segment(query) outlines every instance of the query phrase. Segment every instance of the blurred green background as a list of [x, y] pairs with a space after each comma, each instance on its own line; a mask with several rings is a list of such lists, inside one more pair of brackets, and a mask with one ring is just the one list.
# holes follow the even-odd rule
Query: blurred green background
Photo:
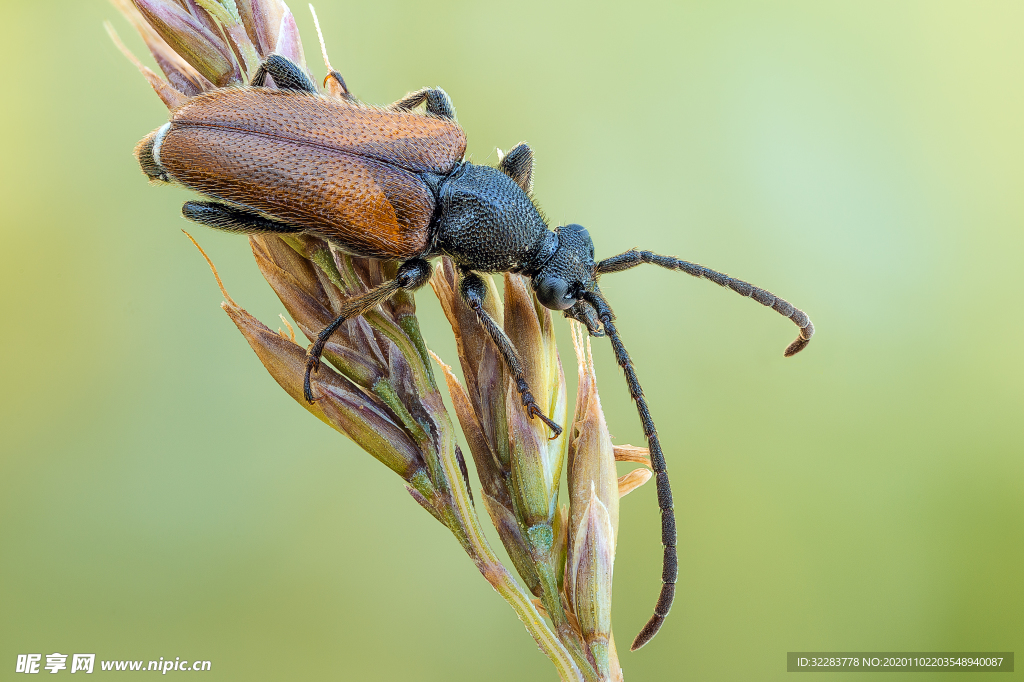
[[[676, 494], [681, 563], [678, 599], [663, 632], [645, 650], [620, 655], [627, 680], [782, 680], [788, 650], [1024, 651], [1024, 308], [1019, 297], [1024, 251], [1024, 5], [1018, 2], [747, 2], [513, 3], [322, 0], [317, 5], [333, 61], [363, 100], [385, 104], [422, 85], [441, 85], [453, 96], [474, 162], [496, 163], [495, 150], [527, 139], [537, 153], [536, 196], [552, 222], [586, 224], [602, 257], [638, 246], [704, 263], [779, 293], [810, 313], [819, 333], [803, 355], [782, 359], [796, 329], [778, 316], [711, 284], [651, 267], [604, 281], [660, 427]], [[555, 673], [507, 606], [483, 581], [448, 532], [418, 508], [390, 472], [292, 402], [267, 375], [225, 314], [207, 266], [181, 233], [183, 190], [149, 187], [130, 154], [137, 140], [167, 119], [162, 103], [103, 33], [108, 17], [139, 55], [144, 47], [112, 7], [98, 1], [6, 2], [0, 30], [6, 101], [0, 112], [0, 196], [3, 208], [0, 277], [5, 327], [0, 350], [0, 679], [12, 675], [17, 653], [96, 652], [98, 659], [209, 658], [212, 680], [555, 680]], [[623, 501], [613, 620], [622, 650], [651, 613], [658, 585], [661, 552], [653, 486]], [[194, 226], [236, 300], [273, 327], [282, 308], [256, 270], [246, 240]], [[643, 435], [607, 343], [596, 344], [603, 401], [616, 442], [640, 443]], [[425, 338], [443, 358], [455, 361], [454, 341], [431, 292], [418, 296]], [[311, 66], [322, 77], [309, 13], [295, 3]], [[567, 328], [559, 324], [564, 357], [574, 382]]]

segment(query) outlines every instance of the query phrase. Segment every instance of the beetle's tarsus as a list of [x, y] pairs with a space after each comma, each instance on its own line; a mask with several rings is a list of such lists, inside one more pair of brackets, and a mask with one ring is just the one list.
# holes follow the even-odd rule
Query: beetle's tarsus
[[521, 394], [522, 402], [529, 418], [537, 417], [555, 433], [549, 440], [554, 440], [560, 436], [562, 432], [562, 428], [556, 423], [545, 415], [536, 402], [529, 389], [524, 378], [519, 378], [517, 381], [517, 387]]
[[304, 376], [304, 398], [309, 405], [315, 404], [316, 398], [312, 395], [311, 384], [311, 374], [310, 367], [307, 365]]
[[454, 121], [456, 117], [455, 108], [448, 94], [442, 88], [424, 88], [406, 96], [390, 105], [391, 109], [397, 111], [409, 111], [425, 102], [426, 113], [442, 118]]
[[315, 94], [319, 93], [317, 88], [301, 68], [297, 65], [281, 55], [272, 54], [261, 64], [250, 82], [251, 87], [264, 87], [266, 76], [270, 75], [278, 89], [285, 90], [295, 90]]
[[309, 404], [313, 404], [317, 401], [312, 392], [311, 376], [314, 372], [319, 373], [323, 351], [327, 341], [334, 332], [349, 317], [343, 313], [322, 330], [307, 352], [304, 380], [304, 397]]
[[320, 357], [313, 355], [312, 351], [307, 354], [307, 358], [304, 375], [304, 382], [303, 384], [305, 400], [311, 405], [316, 403], [317, 399], [312, 393], [311, 380], [311, 376], [313, 372], [318, 372], [320, 365]]
[[556, 423], [545, 415], [542, 412], [537, 404], [531, 401], [527, 408], [527, 413], [530, 418], [537, 417], [551, 429], [554, 435], [548, 440], [556, 440], [562, 433], [563, 429]]
[[533, 192], [533, 184], [534, 158], [532, 151], [524, 141], [503, 155], [497, 167], [502, 172], [507, 175], [529, 195]]

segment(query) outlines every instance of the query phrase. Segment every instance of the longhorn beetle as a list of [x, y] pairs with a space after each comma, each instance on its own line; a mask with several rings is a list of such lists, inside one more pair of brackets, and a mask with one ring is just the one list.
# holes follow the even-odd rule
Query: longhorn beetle
[[[249, 87], [224, 88], [200, 94], [172, 112], [171, 120], [142, 140], [135, 151], [143, 171], [153, 180], [179, 183], [215, 201], [189, 201], [182, 206], [185, 218], [219, 229], [241, 233], [311, 233], [354, 255], [402, 262], [394, 279], [346, 302], [337, 318], [323, 329], [308, 351], [304, 387], [306, 401], [315, 401], [309, 377], [318, 370], [325, 343], [345, 320], [362, 315], [401, 290], [416, 290], [428, 282], [432, 269], [427, 259], [448, 255], [460, 270], [460, 292], [497, 347], [530, 417], [538, 417], [558, 436], [562, 429], [539, 410], [526, 382], [518, 354], [509, 337], [483, 307], [486, 287], [478, 272], [514, 272], [528, 276], [540, 303], [586, 325], [592, 336], [608, 335], [638, 410], [648, 444], [661, 514], [664, 555], [661, 592], [652, 617], [632, 643], [633, 651], [647, 643], [659, 630], [673, 602], [677, 571], [675, 515], [665, 461], [652, 417], [630, 358], [614, 324], [615, 315], [596, 284], [599, 276], [647, 263], [705, 278], [773, 309], [799, 326], [799, 336], [784, 352], [788, 357], [805, 348], [814, 331], [807, 314], [765, 290], [696, 264], [636, 249], [595, 262], [593, 242], [585, 228], [573, 223], [550, 230], [532, 200], [533, 153], [525, 143], [514, 148], [493, 168], [463, 161], [466, 139], [448, 95], [441, 89], [421, 89], [382, 109], [363, 105], [352, 96], [339, 72], [328, 75], [340, 86], [341, 98], [322, 96], [301, 68], [275, 54], [260, 66]], [[264, 87], [268, 74], [278, 89]], [[425, 103], [426, 115], [412, 112]]]

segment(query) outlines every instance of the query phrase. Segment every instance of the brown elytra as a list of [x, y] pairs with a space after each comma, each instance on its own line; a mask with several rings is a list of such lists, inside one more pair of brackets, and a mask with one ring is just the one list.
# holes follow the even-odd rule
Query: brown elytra
[[356, 255], [403, 260], [422, 254], [428, 247], [430, 222], [435, 208], [434, 196], [417, 173], [448, 174], [465, 153], [466, 135], [455, 121], [414, 113], [385, 110], [306, 93], [255, 88], [237, 88], [212, 91], [196, 97], [173, 112], [168, 127], [153, 132], [138, 145], [137, 156], [148, 147], [170, 179], [207, 196], [258, 211], [288, 224], [310, 229]]

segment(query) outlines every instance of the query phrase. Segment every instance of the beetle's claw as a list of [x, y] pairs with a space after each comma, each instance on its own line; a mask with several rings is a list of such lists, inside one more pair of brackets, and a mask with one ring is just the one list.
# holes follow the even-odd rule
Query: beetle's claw
[[548, 440], [553, 440], [559, 437], [562, 433], [562, 429], [559, 425], [542, 413], [536, 403], [531, 402], [527, 407], [527, 411], [530, 418], [538, 417], [553, 431], [554, 435]]

